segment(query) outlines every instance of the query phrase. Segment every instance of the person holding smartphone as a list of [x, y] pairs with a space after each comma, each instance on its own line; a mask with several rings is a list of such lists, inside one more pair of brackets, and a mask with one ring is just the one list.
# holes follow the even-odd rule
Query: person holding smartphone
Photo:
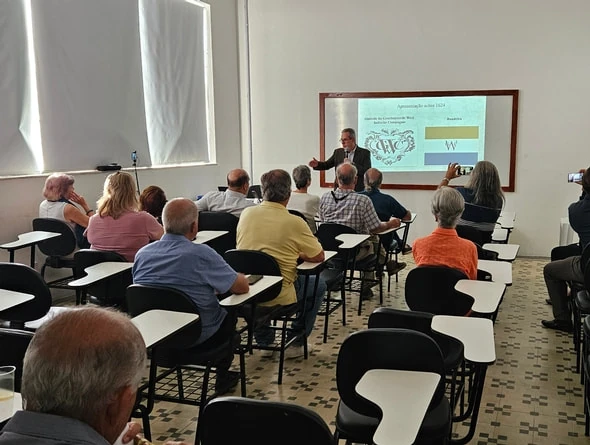
[[[581, 262], [581, 253], [590, 243], [590, 168], [584, 171], [581, 182], [583, 190], [579, 200], [571, 204], [568, 209], [570, 225], [577, 233], [580, 239], [579, 246], [565, 246], [568, 250], [560, 250], [559, 257], [570, 253], [574, 255], [563, 258], [553, 260], [544, 267], [544, 277], [554, 318], [553, 320], [542, 320], [542, 325], [547, 328], [571, 332], [573, 328], [570, 309], [568, 303], [568, 282], [584, 282], [584, 271]], [[558, 256], [555, 248], [552, 252], [552, 257]]]
[[[495, 225], [503, 207], [505, 200], [498, 171], [494, 164], [488, 161], [478, 161], [474, 167], [465, 186], [456, 188], [465, 200], [465, 209], [457, 224], [459, 231], [461, 226], [468, 226], [477, 229], [481, 234], [482, 244], [490, 242]], [[458, 163], [450, 163], [439, 187], [450, 185], [451, 180], [460, 176], [459, 171], [461, 167]]]

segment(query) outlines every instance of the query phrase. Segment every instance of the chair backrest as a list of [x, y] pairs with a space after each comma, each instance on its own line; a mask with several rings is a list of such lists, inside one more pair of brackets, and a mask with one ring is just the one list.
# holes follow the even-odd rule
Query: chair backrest
[[405, 297], [408, 307], [412, 310], [427, 312], [438, 315], [457, 315], [461, 316], [467, 314], [471, 308], [474, 302], [473, 297], [457, 291], [453, 288], [459, 279], [469, 279], [464, 273], [456, 269], [447, 267], [431, 266], [422, 266], [412, 269], [407, 276], [405, 286]]
[[[225, 252], [224, 257], [225, 261], [236, 271], [246, 274], [268, 275], [275, 276], [281, 276], [280, 268], [274, 257], [262, 251], [233, 249]], [[282, 282], [279, 282], [256, 296], [256, 301], [259, 303], [270, 301], [277, 297], [282, 288]]]
[[[127, 288], [126, 296], [127, 308], [129, 314], [134, 317], [148, 311], [157, 309], [180, 312], [193, 313], [199, 313], [198, 309], [194, 302], [184, 293], [175, 289], [165, 287], [148, 285], [133, 284]], [[202, 326], [200, 318], [199, 321], [183, 329], [158, 345], [158, 348], [173, 349], [186, 349], [195, 346], [201, 334]]]
[[251, 185], [248, 191], [247, 198], [254, 198], [260, 200], [262, 200], [262, 195], [261, 186], [259, 185]]
[[[407, 329], [421, 332], [434, 339], [441, 350], [446, 364], [447, 356], [454, 358], [453, 353], [458, 353], [459, 360], [463, 358], [464, 345], [458, 340], [445, 334], [433, 331], [431, 327], [433, 314], [425, 312], [415, 311], [411, 311], [382, 307], [374, 310], [370, 316], [368, 322], [369, 329], [380, 328], [396, 328]], [[456, 364], [451, 359], [450, 364]]]
[[33, 221], [33, 230], [54, 232], [62, 234], [61, 236], [52, 238], [38, 243], [38, 246], [41, 252], [47, 256], [52, 257], [60, 257], [67, 256], [73, 253], [77, 246], [76, 235], [70, 226], [65, 222], [57, 219], [49, 218], [35, 218]]
[[0, 312], [0, 320], [5, 320], [10, 322], [11, 327], [19, 328], [23, 328], [25, 322], [36, 320], [45, 316], [49, 311], [52, 303], [52, 299], [50, 291], [40, 274], [35, 270], [26, 265], [15, 263], [0, 263], [0, 288], [34, 295], [33, 299], [19, 305]]
[[431, 332], [431, 325], [433, 314], [419, 311], [411, 311], [380, 307], [374, 310], [370, 316], [368, 322], [369, 329], [378, 328], [400, 328], [414, 330], [428, 334]]
[[353, 228], [341, 224], [333, 223], [321, 223], [318, 228], [316, 235], [318, 239], [324, 250], [328, 250], [337, 251], [339, 245], [343, 243], [335, 238], [342, 234], [355, 234], [356, 232]]
[[327, 425], [319, 415], [311, 410], [294, 404], [250, 399], [238, 397], [222, 397], [211, 400], [205, 407], [199, 418], [198, 430], [199, 440], [202, 445], [224, 445], [242, 443], [247, 443], [263, 445], [299, 445], [303, 444], [324, 445], [329, 445], [333, 443], [333, 437]]
[[222, 255], [228, 250], [236, 248], [236, 230], [239, 219], [234, 214], [222, 212], [200, 211], [198, 219], [198, 230], [227, 230], [229, 233], [208, 242], [207, 245], [214, 249], [218, 254]]
[[[133, 283], [131, 268], [108, 279], [103, 280], [97, 284], [91, 286], [87, 289], [87, 293], [97, 298], [102, 305], [116, 305], [124, 303], [125, 300], [126, 288]], [[81, 249], [75, 253], [74, 257], [75, 267], [75, 275], [78, 277], [84, 276], [84, 269], [93, 265], [105, 262], [126, 262], [127, 260], [121, 255], [116, 252], [110, 251], [104, 251], [89, 249]]]
[[20, 392], [21, 381], [22, 379], [23, 361], [25, 353], [33, 336], [33, 332], [15, 329], [0, 328], [0, 366], [16, 366], [14, 386], [15, 391]]
[[[416, 331], [404, 329], [371, 329], [355, 332], [348, 336], [342, 344], [338, 356], [336, 374], [338, 392], [342, 401], [351, 409], [360, 414], [371, 417], [381, 418], [381, 413], [378, 407], [358, 394], [355, 388], [358, 382], [367, 371], [373, 369], [386, 369], [431, 372], [439, 374], [441, 378], [431, 402], [430, 406], [436, 406], [444, 395], [445, 385], [444, 377], [445, 373], [442, 353], [435, 341], [427, 335]], [[399, 403], [406, 403], [400, 399]]]
[[300, 211], [293, 209], [288, 209], [289, 213], [300, 217], [301, 218], [307, 223], [307, 219], [306, 218]]
[[495, 261], [498, 257], [498, 253], [485, 249], [481, 246], [487, 242], [487, 233], [470, 226], [457, 226], [456, 230], [459, 237], [472, 241], [476, 246], [478, 255], [478, 259], [489, 260]]

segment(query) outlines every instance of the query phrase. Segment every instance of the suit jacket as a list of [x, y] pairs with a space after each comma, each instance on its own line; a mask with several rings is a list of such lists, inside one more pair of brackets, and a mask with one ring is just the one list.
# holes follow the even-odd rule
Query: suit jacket
[[[354, 153], [353, 163], [358, 171], [357, 182], [355, 187], [355, 191], [364, 191], [364, 174], [371, 166], [371, 158], [369, 150], [357, 146]], [[345, 157], [344, 148], [336, 148], [331, 157], [325, 161], [319, 161], [318, 166], [313, 169], [315, 170], [327, 170], [331, 168], [336, 168], [344, 162]]]

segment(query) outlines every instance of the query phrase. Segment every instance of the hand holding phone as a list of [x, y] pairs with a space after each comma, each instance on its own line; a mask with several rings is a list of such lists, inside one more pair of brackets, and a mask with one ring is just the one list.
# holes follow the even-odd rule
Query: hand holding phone
[[466, 175], [470, 175], [474, 167], [472, 166], [459, 166], [457, 170], [458, 175], [462, 176]]
[[573, 183], [580, 183], [582, 179], [583, 175], [583, 173], [579, 172], [574, 172], [572, 173], [568, 173], [568, 182]]

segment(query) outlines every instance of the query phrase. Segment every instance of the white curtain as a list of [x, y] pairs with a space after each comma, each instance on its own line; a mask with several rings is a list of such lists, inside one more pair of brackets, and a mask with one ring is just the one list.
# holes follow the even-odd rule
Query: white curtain
[[148, 159], [145, 118], [141, 78], [141, 67], [139, 47], [138, 10], [136, 1], [106, 0], [95, 1], [85, 0], [32, 0], [32, 6], [41, 128], [45, 169], [64, 171], [95, 167], [99, 164], [114, 162], [130, 166], [130, 153], [136, 149], [145, 166]]
[[[209, 152], [214, 153], [209, 5], [191, 0], [0, 0], [0, 175], [93, 169], [98, 165], [115, 162], [123, 166], [131, 166], [130, 152], [137, 151], [140, 167], [210, 160]], [[29, 62], [28, 49], [36, 62], [36, 88], [30, 88], [29, 71], [33, 72], [35, 64]], [[32, 19], [32, 41], [25, 24]]]
[[29, 76], [27, 58], [27, 42], [25, 20], [24, 5], [22, 1], [4, 1], [0, 2], [0, 168], [0, 175], [10, 175], [32, 173], [39, 170], [32, 149], [28, 142], [30, 134], [29, 83]]
[[208, 140], [206, 104], [207, 94], [205, 55], [204, 51], [208, 37], [208, 9], [183, 0], [175, 0], [163, 2], [159, 0], [139, 0], [140, 8], [140, 33], [144, 91], [149, 146], [153, 162], [158, 165], [179, 163], [188, 157], [197, 155], [195, 161], [208, 161]]

